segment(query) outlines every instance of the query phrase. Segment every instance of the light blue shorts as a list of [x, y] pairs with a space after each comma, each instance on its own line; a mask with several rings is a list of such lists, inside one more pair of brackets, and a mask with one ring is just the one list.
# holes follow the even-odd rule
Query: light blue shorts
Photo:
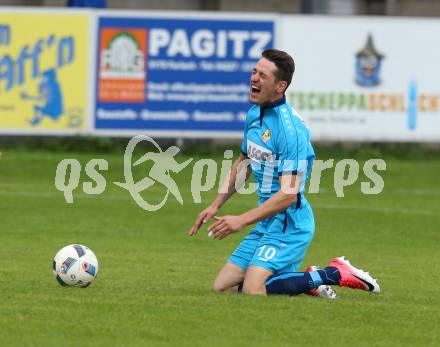
[[297, 271], [301, 265], [314, 234], [315, 227], [312, 209], [306, 200], [303, 200], [300, 209], [290, 208], [267, 222], [266, 230], [262, 230], [261, 224], [251, 231], [243, 240], [231, 255], [228, 261], [240, 267], [246, 271], [249, 266], [260, 266], [274, 273], [280, 273]]

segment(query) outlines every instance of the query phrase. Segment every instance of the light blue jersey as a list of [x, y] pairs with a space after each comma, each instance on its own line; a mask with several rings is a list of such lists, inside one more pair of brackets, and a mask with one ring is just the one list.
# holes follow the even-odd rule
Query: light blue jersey
[[299, 191], [297, 195], [297, 203], [271, 217], [257, 223], [254, 229], [243, 241], [232, 255], [230, 261], [245, 269], [250, 265], [259, 265], [275, 273], [287, 271], [295, 271], [299, 267], [314, 233], [314, 219], [312, 210], [303, 193], [306, 182], [310, 175], [315, 155], [311, 142], [311, 133], [303, 121], [292, 107], [286, 103], [285, 96], [271, 104], [262, 108], [256, 105], [250, 108], [247, 116], [242, 147], [242, 151], [250, 160], [251, 168], [257, 184], [257, 193], [260, 205], [280, 190], [279, 177], [284, 174], [291, 174], [298, 175], [300, 182]]
[[[305, 200], [303, 196], [305, 183], [310, 175], [315, 155], [311, 142], [311, 133], [303, 121], [290, 105], [285, 102], [284, 97], [262, 109], [258, 106], [253, 106], [248, 113], [242, 146], [242, 151], [251, 161], [252, 172], [256, 180], [258, 197], [261, 204], [280, 190], [279, 177], [283, 174], [299, 174], [300, 182], [297, 207]], [[267, 226], [267, 221], [262, 221], [257, 224], [257, 230], [265, 230]]]

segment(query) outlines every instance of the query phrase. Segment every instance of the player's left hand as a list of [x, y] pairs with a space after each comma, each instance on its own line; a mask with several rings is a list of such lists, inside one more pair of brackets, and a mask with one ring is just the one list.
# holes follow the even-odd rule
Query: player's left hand
[[211, 238], [220, 240], [231, 234], [237, 232], [242, 229], [245, 225], [242, 217], [238, 216], [230, 215], [219, 217], [216, 216], [214, 217], [216, 221], [209, 229], [212, 234]]

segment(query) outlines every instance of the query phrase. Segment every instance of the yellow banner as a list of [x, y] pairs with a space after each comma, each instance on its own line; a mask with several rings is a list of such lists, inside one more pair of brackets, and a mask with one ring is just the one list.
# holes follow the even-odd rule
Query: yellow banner
[[86, 128], [86, 115], [89, 101], [88, 90], [89, 19], [87, 15], [77, 14], [43, 13], [39, 14], [4, 12], [0, 12], [0, 130], [17, 129], [33, 130], [36, 132], [50, 130], [82, 130]]

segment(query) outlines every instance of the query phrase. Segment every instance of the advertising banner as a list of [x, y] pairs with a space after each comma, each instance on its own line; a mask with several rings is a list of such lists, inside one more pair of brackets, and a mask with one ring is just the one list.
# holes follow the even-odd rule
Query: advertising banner
[[82, 14], [65, 14], [57, 12], [9, 12], [5, 10], [0, 12], [0, 133], [45, 133], [78, 132], [87, 129], [86, 116], [88, 111], [89, 95], [88, 85], [89, 43], [89, 16]]
[[95, 130], [115, 133], [119, 131], [137, 133], [142, 130], [154, 134], [204, 137], [230, 135], [241, 136], [244, 121], [249, 106], [249, 83], [251, 70], [263, 50], [273, 45], [274, 37], [274, 20], [209, 18], [203, 17], [184, 18], [164, 17], [157, 18], [109, 17], [99, 17], [98, 28], [96, 84]]
[[343, 19], [335, 17], [317, 17], [283, 16], [280, 23], [281, 35], [280, 47], [293, 55], [296, 63], [296, 71], [287, 96], [289, 100], [300, 113], [313, 132], [315, 140], [396, 141], [440, 141], [440, 23], [434, 20], [422, 19], [348, 17]]

